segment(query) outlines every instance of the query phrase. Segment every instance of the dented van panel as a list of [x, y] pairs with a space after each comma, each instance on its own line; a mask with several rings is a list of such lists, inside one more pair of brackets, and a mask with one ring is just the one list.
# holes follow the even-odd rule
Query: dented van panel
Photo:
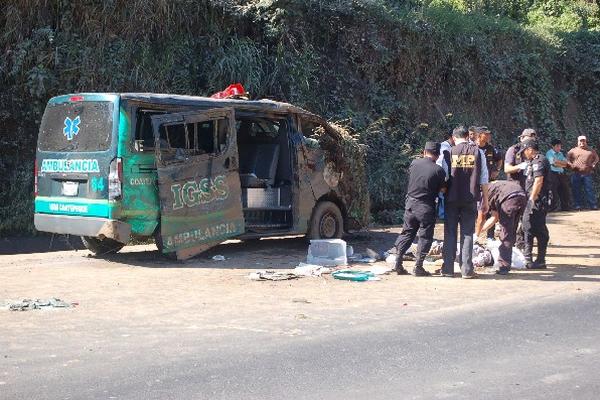
[[[85, 153], [57, 152], [44, 165], [45, 170], [74, 168], [80, 171], [67, 173], [69, 180], [80, 180], [106, 192], [110, 178], [114, 193], [115, 165], [119, 165], [118, 195], [106, 200], [106, 216], [98, 209], [97, 198], [74, 195], [48, 199], [38, 196], [36, 212], [45, 213], [39, 226], [50, 232], [57, 218], [78, 216], [77, 223], [68, 233], [110, 238], [125, 243], [131, 235], [140, 238], [154, 237], [163, 253], [173, 253], [180, 259], [189, 258], [229, 238], [254, 238], [302, 234], [319, 235], [319, 218], [334, 217], [337, 229], [331, 233], [337, 237], [347, 230], [359, 229], [368, 223], [369, 206], [363, 150], [346, 130], [300, 108], [289, 104], [267, 100], [252, 101], [141, 93], [61, 95], [60, 102], [83, 96], [83, 107], [86, 99], [111, 98], [115, 103], [110, 142], [97, 171]], [[38, 174], [44, 178], [38, 184], [42, 189], [57, 172]], [[76, 115], [69, 115], [70, 121], [58, 121], [67, 124], [56, 128], [69, 132]], [[69, 184], [59, 187], [64, 192], [75, 185]], [[94, 227], [83, 230], [86, 220]], [[320, 209], [316, 211], [323, 201], [329, 206]], [[66, 164], [63, 160], [82, 160]]]
[[[209, 244], [216, 243], [244, 233], [244, 216], [242, 211], [240, 178], [238, 171], [238, 154], [235, 125], [234, 112], [230, 107], [208, 110], [169, 114], [152, 117], [157, 162], [158, 188], [161, 214], [160, 223], [162, 245], [165, 252], [175, 252], [180, 260], [195, 255], [195, 251], [188, 250], [196, 247], [200, 252]], [[172, 152], [171, 141], [176, 138], [168, 134], [170, 130], [177, 130], [185, 134], [186, 150]]]

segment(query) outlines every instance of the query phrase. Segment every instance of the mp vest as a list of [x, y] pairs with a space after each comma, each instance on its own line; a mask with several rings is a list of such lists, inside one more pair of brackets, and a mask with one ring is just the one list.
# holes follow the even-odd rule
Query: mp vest
[[451, 182], [446, 200], [450, 202], [476, 202], [480, 200], [480, 185], [481, 165], [482, 161], [478, 146], [467, 142], [463, 142], [451, 148], [450, 152], [451, 164]]

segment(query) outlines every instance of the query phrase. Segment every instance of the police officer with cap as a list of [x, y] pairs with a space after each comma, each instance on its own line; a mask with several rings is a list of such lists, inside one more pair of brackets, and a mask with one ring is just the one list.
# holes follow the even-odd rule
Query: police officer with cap
[[[522, 188], [525, 189], [525, 179], [526, 181], [525, 171], [527, 164], [526, 160], [522, 157], [521, 150], [522, 143], [528, 140], [535, 140], [537, 137], [537, 132], [531, 128], [524, 129], [519, 137], [519, 143], [516, 144], [508, 148], [505, 154], [504, 169], [508, 181], [518, 181]], [[517, 237], [517, 241], [516, 246], [522, 250], [524, 247], [524, 236], [522, 227], [522, 223], [518, 226]]]
[[525, 159], [523, 159], [521, 152], [523, 142], [530, 140], [536, 140], [537, 134], [535, 130], [531, 128], [528, 128], [523, 130], [523, 131], [519, 138], [519, 143], [518, 143], [508, 148], [505, 155], [504, 171], [507, 175], [507, 179], [513, 181], [517, 181], [521, 184], [522, 188], [525, 188], [525, 179], [526, 179], [524, 171], [527, 164]]
[[[525, 170], [525, 187], [528, 198], [528, 202], [524, 212], [522, 223], [523, 227], [525, 244], [524, 253], [526, 261], [526, 268], [531, 269], [546, 269], [545, 257], [549, 240], [549, 233], [546, 224], [546, 216], [548, 208], [548, 193], [549, 185], [548, 178], [550, 169], [550, 165], [548, 161], [539, 151], [538, 145], [535, 140], [530, 139], [522, 143], [520, 152], [523, 158], [527, 160], [527, 166]], [[532, 255], [534, 238], [537, 239], [537, 259], [532, 262]]]
[[430, 276], [431, 274], [423, 268], [423, 262], [432, 245], [436, 218], [436, 207], [435, 202], [439, 192], [445, 189], [446, 174], [443, 168], [436, 164], [440, 151], [440, 144], [436, 142], [426, 142], [423, 158], [414, 160], [409, 167], [409, 180], [406, 199], [403, 228], [396, 241], [397, 256], [395, 270], [400, 275], [405, 275], [409, 273], [403, 266], [403, 256], [411, 246], [416, 236], [418, 235], [418, 242], [415, 266], [413, 270], [413, 276]]

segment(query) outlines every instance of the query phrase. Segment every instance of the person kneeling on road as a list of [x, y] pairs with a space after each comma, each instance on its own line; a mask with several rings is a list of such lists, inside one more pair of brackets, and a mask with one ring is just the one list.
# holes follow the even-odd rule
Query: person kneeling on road
[[440, 191], [444, 190], [446, 177], [444, 169], [435, 163], [440, 153], [440, 144], [435, 142], [427, 142], [425, 146], [424, 157], [413, 161], [409, 168], [409, 179], [405, 207], [403, 230], [399, 235], [395, 244], [397, 251], [395, 270], [399, 275], [405, 275], [409, 273], [403, 266], [403, 258], [418, 233], [418, 244], [415, 265], [412, 275], [419, 276], [430, 276], [431, 274], [423, 268], [425, 258], [432, 246], [436, 217], [436, 208], [435, 201]]
[[[524, 212], [522, 223], [523, 227], [525, 244], [524, 253], [527, 269], [546, 269], [545, 257], [549, 240], [549, 233], [546, 223], [546, 216], [548, 208], [548, 191], [549, 187], [548, 178], [550, 167], [548, 160], [539, 153], [538, 143], [534, 140], [529, 140], [524, 142], [521, 148], [521, 152], [528, 161], [528, 165], [526, 171], [526, 189], [528, 197], [528, 202]], [[532, 254], [534, 237], [537, 239], [537, 258], [535, 262], [532, 261]]]
[[488, 230], [493, 227], [496, 222], [499, 222], [500, 228], [499, 238], [501, 243], [499, 247], [499, 260], [500, 266], [498, 274], [505, 275], [509, 273], [512, 262], [512, 249], [516, 241], [516, 232], [518, 223], [521, 215], [527, 204], [527, 196], [525, 192], [517, 181], [494, 181], [489, 184], [488, 189], [489, 200], [488, 199], [491, 216], [484, 224], [482, 228], [481, 235], [485, 237]]

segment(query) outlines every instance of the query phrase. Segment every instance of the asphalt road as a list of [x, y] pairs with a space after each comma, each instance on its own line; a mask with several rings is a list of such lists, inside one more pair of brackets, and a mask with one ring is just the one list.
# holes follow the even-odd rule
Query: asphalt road
[[118, 330], [101, 338], [89, 333], [58, 337], [52, 334], [35, 338], [22, 336], [32, 344], [8, 351], [0, 349], [0, 374], [15, 376], [14, 371], [22, 371], [8, 382], [0, 382], [0, 399], [359, 399], [598, 399], [600, 394], [600, 296], [596, 293], [581, 293], [542, 299], [533, 304], [482, 307], [464, 306], [450, 312], [429, 311], [395, 319], [382, 318], [369, 326], [332, 325], [305, 336], [283, 336], [260, 331], [221, 332], [217, 330], [177, 331], [165, 327], [163, 335], [138, 333], [135, 338], [126, 338]]

